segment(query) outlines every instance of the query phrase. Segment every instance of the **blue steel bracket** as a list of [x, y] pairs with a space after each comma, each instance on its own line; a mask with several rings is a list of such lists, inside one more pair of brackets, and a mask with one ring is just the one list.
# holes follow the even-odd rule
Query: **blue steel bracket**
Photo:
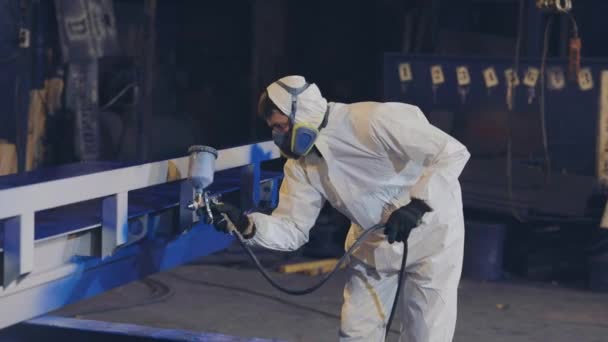
[[248, 165], [241, 167], [240, 205], [243, 210], [249, 210], [257, 207], [260, 201], [262, 194], [260, 181], [261, 179], [261, 162], [273, 159], [270, 151], [259, 148], [259, 146], [253, 146], [251, 150], [250, 158], [252, 163]]
[[34, 212], [27, 212], [18, 216], [7, 219], [4, 223], [4, 230], [3, 281], [4, 288], [9, 288], [15, 285], [19, 279], [32, 271], [34, 262]]
[[259, 203], [263, 203], [263, 206], [269, 208], [274, 209], [278, 204], [279, 191], [281, 179], [282, 177], [275, 176], [267, 179], [262, 180], [260, 183], [260, 199]]
[[128, 195], [127, 191], [107, 197], [103, 200], [102, 209], [102, 242], [101, 253], [104, 258], [112, 254], [117, 247], [127, 242], [128, 238], [128, 201], [127, 203]]
[[249, 210], [257, 207], [259, 201], [260, 195], [260, 163], [254, 163], [241, 168], [240, 203], [242, 210]]
[[[0, 246], [2, 261], [0, 296], [0, 329], [48, 312], [157, 272], [171, 268], [225, 248], [233, 241], [231, 236], [217, 232], [210, 226], [193, 220], [192, 212], [186, 217], [181, 203], [192, 190], [187, 181], [188, 156], [165, 161], [99, 171], [69, 177], [54, 175], [42, 177], [43, 181], [27, 182], [0, 188], [0, 222], [4, 222]], [[272, 141], [220, 150], [215, 164], [216, 172], [257, 164], [257, 176], [248, 183], [246, 191], [259, 192], [259, 163], [281, 157]], [[234, 185], [214, 184], [209, 188], [217, 193], [238, 190], [239, 182]], [[177, 168], [179, 187], [169, 175], [170, 163]], [[183, 235], [180, 228], [186, 221], [192, 229]], [[38, 218], [45, 215], [47, 222], [37, 222]], [[45, 234], [50, 229], [56, 233]], [[38, 231], [39, 225], [46, 230]]]
[[123, 341], [127, 340], [148, 341], [195, 341], [218, 342], [287, 342], [282, 340], [272, 339], [265, 339], [249, 337], [237, 337], [214, 333], [201, 332], [177, 329], [166, 329], [130, 324], [117, 323], [52, 316], [45, 316], [30, 320], [19, 325], [0, 331], [0, 340], [19, 341], [54, 341], [69, 340], [78, 341], [85, 340], [90, 342], [101, 341]]

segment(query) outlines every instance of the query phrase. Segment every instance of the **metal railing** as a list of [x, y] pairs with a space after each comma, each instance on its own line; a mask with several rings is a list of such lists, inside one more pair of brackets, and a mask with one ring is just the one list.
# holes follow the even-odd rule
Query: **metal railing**
[[[174, 159], [121, 168], [68, 178], [54, 180], [0, 190], [0, 222], [4, 219], [3, 266], [3, 284], [5, 289], [16, 284], [19, 279], [34, 270], [35, 239], [34, 235], [35, 221], [35, 212], [94, 199], [102, 198], [102, 225], [101, 251], [102, 257], [109, 256], [119, 246], [125, 243], [128, 235], [128, 192], [135, 190], [167, 183], [169, 170], [174, 167], [177, 171], [177, 180], [185, 180], [188, 173], [188, 156]], [[220, 149], [216, 163], [216, 171], [245, 166], [253, 164], [258, 165], [263, 161], [279, 158], [280, 152], [271, 141], [221, 150]], [[190, 189], [186, 183], [182, 188], [180, 201], [188, 199]], [[188, 217], [192, 218], [192, 213], [180, 213], [180, 218]]]

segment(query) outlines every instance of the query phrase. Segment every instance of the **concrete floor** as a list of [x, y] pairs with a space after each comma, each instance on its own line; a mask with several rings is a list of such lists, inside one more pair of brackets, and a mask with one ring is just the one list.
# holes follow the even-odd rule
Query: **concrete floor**
[[[302, 297], [284, 295], [270, 287], [241, 254], [228, 251], [204, 258], [198, 262], [183, 266], [116, 289], [91, 299], [72, 305], [53, 314], [114, 322], [219, 333], [243, 337], [275, 338], [290, 341], [320, 342], [337, 340], [337, 331], [344, 279], [344, 274], [339, 274], [314, 294]], [[483, 283], [464, 279], [461, 284], [459, 299], [459, 316], [454, 342], [491, 341], [564, 341], [591, 342], [608, 341], [608, 295], [563, 288], [549, 284], [536, 284], [519, 282]], [[293, 287], [301, 287], [315, 282], [319, 279], [302, 275], [274, 274], [283, 284]], [[275, 265], [282, 260], [275, 255], [269, 255], [263, 258], [266, 265]]]

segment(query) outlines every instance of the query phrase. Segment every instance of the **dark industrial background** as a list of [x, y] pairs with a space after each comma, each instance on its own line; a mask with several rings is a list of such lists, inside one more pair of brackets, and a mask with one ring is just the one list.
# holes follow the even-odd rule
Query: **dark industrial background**
[[[607, 297], [608, 287], [608, 229], [600, 228], [608, 196], [608, 167], [602, 171], [600, 157], [608, 158], [599, 143], [602, 118], [601, 91], [608, 89], [607, 0], [574, 0], [571, 16], [557, 14], [545, 36], [549, 14], [536, 9], [536, 0], [251, 0], [0, 0], [0, 165], [0, 190], [43, 179], [67, 177], [58, 166], [71, 164], [94, 171], [185, 156], [190, 145], [208, 145], [220, 149], [270, 140], [272, 132], [256, 114], [257, 98], [267, 85], [282, 76], [298, 74], [317, 84], [328, 101], [351, 103], [361, 101], [404, 101], [421, 107], [431, 122], [465, 144], [473, 156], [461, 176], [466, 232], [463, 278], [459, 288], [459, 320], [454, 341], [603, 341], [608, 327]], [[278, 295], [254, 273], [252, 265], [239, 248], [230, 247], [146, 278], [127, 270], [133, 282], [59, 309], [50, 315], [109, 323], [130, 323], [160, 328], [229, 333], [242, 336], [265, 336], [301, 341], [333, 341], [337, 330], [345, 275], [342, 271], [319, 292], [299, 299]], [[309, 244], [292, 253], [257, 250], [263, 264], [275, 271], [288, 263], [340, 257], [350, 221], [327, 204], [312, 229]], [[577, 32], [582, 42], [582, 63], [596, 83], [592, 89], [582, 89], [575, 77], [560, 90], [541, 95], [538, 87], [519, 86], [514, 92], [512, 109], [508, 107], [505, 69], [517, 67], [522, 80], [528, 69], [545, 65], [569, 70], [569, 41]], [[49, 330], [73, 340], [88, 339], [86, 331], [39, 328], [30, 321], [0, 331], [0, 341], [7, 336], [49, 336]], [[281, 178], [282, 159], [263, 163], [263, 173], [272, 188]], [[318, 280], [303, 274], [275, 274], [283, 283], [299, 287]], [[236, 185], [223, 200], [251, 204], [254, 195]], [[466, 89], [458, 86], [456, 69], [465, 65], [475, 81]], [[494, 67], [502, 83], [491, 89], [483, 83], [482, 71]], [[248, 166], [229, 174], [244, 189], [253, 169]], [[442, 87], [434, 85], [429, 69], [442, 66], [447, 80]], [[277, 198], [269, 194], [256, 209], [269, 212]], [[404, 79], [399, 72], [407, 65], [415, 78]], [[126, 275], [109, 275], [118, 285]], [[96, 207], [90, 203], [93, 220], [97, 220]], [[53, 215], [52, 224], [63, 226]]]
[[[385, 101], [385, 53], [431, 56], [498, 58], [511, 62], [515, 55], [520, 20], [520, 58], [541, 58], [545, 15], [540, 15], [533, 1], [504, 0], [473, 0], [289, 1], [283, 0], [227, 1], [165, 0], [65, 1], [1, 0], [0, 11], [0, 141], [16, 145], [17, 172], [67, 163], [105, 160], [131, 162], [158, 160], [184, 155], [189, 145], [202, 144], [222, 148], [270, 139], [270, 131], [255, 114], [257, 97], [267, 84], [284, 75], [300, 74], [318, 85], [330, 102]], [[560, 201], [539, 220], [518, 220], [507, 205], [501, 210], [490, 210], [468, 200], [465, 189], [466, 217], [501, 222], [511, 228], [507, 240], [505, 267], [515, 273], [535, 275], [544, 280], [567, 278], [586, 283], [590, 250], [601, 254], [602, 231], [597, 228], [605, 200], [603, 192], [592, 185], [581, 195], [581, 185], [569, 179], [541, 192]], [[584, 60], [608, 58], [604, 20], [608, 5], [604, 0], [577, 0], [573, 12], [578, 22]], [[548, 58], [566, 58], [571, 31], [567, 16], [554, 21], [549, 42]], [[519, 154], [536, 153], [537, 141], [538, 121], [528, 118], [512, 126]], [[495, 146], [504, 160], [504, 145], [494, 139], [506, 136], [504, 121], [500, 128], [484, 135], [464, 137], [458, 127], [451, 133], [465, 141], [473, 152], [478, 147]], [[81, 29], [68, 15], [87, 10], [98, 14], [95, 40], [90, 35], [78, 42], [69, 38]], [[341, 227], [332, 238], [332, 244], [316, 248], [316, 254], [337, 254], [347, 222], [327, 208], [321, 223]], [[584, 205], [584, 217], [555, 217], [555, 208], [565, 208]], [[476, 172], [488, 174], [488, 169], [469, 167], [464, 179], [474, 177]], [[63, 90], [55, 101], [49, 97], [58, 86]], [[502, 120], [504, 109], [489, 108]], [[595, 130], [577, 132], [583, 136], [596, 135]], [[328, 240], [313, 234], [311, 242]], [[570, 189], [577, 193], [568, 204]], [[33, 115], [35, 103], [42, 115]], [[476, 117], [473, 111], [457, 115]], [[570, 151], [591, 155], [596, 151]], [[507, 193], [506, 187], [501, 190], [503, 200]], [[591, 163], [581, 168], [594, 169]]]
[[[138, 108], [132, 108], [132, 93], [128, 92], [98, 116], [102, 136], [97, 158], [102, 159], [146, 160], [181, 155], [190, 143], [203, 143], [220, 147], [232, 146], [269, 138], [269, 132], [254, 115], [256, 99], [263, 87], [282, 75], [300, 73], [319, 85], [328, 99], [339, 102], [382, 100], [383, 53], [394, 52], [478, 56], [513, 56], [517, 32], [518, 1], [465, 0], [461, 1], [281, 1], [154, 1], [116, 0], [114, 6], [118, 45], [104, 52], [99, 59], [99, 102], [100, 108], [131, 82], [136, 82], [142, 100]], [[16, 143], [24, 134], [24, 88], [40, 89], [44, 80], [66, 72], [66, 65], [61, 53], [55, 9], [53, 1], [34, 1], [2, 0], [1, 5], [0, 44], [3, 110], [1, 114], [0, 138]], [[573, 11], [579, 22], [584, 58], [608, 56], [608, 47], [603, 40], [603, 16], [608, 4], [600, 0], [578, 0]], [[74, 122], [67, 110], [49, 114], [45, 143], [44, 165], [80, 160], [68, 131]], [[542, 45], [542, 21], [531, 0], [524, 14], [525, 31], [522, 56], [540, 56]], [[549, 56], [565, 56], [568, 25], [566, 18], [555, 25]], [[31, 27], [31, 49], [19, 49], [19, 27]], [[14, 94], [14, 77], [20, 79], [21, 93]], [[33, 6], [37, 10], [26, 13], [23, 6]], [[144, 9], [156, 7], [153, 13]]]

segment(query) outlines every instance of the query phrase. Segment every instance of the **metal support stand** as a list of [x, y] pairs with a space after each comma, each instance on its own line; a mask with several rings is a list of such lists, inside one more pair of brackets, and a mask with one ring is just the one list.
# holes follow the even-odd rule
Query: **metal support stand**
[[25, 275], [33, 270], [34, 260], [34, 212], [22, 214], [19, 216], [6, 220], [4, 224], [4, 264], [3, 285], [5, 289], [16, 283], [21, 275]]
[[128, 239], [128, 192], [122, 192], [109, 197], [103, 200], [102, 217], [102, 241], [101, 254], [102, 258], [110, 256], [118, 246], [126, 243]]

